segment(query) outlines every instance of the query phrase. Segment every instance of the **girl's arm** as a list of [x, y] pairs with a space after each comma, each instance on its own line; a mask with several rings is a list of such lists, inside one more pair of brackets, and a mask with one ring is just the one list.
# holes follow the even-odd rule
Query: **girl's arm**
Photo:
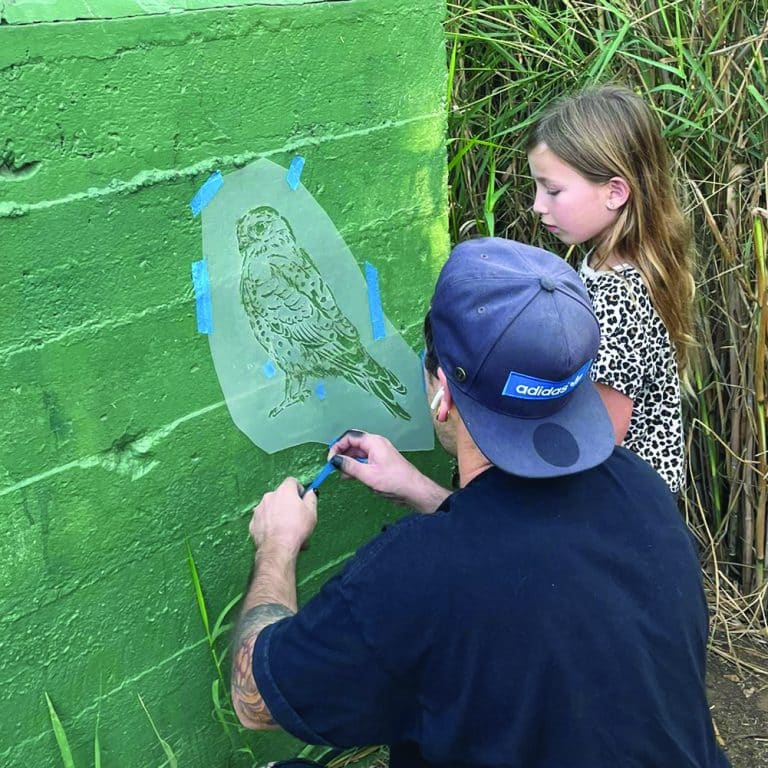
[[633, 401], [627, 396], [607, 385], [600, 383], [594, 383], [600, 395], [612, 421], [615, 433], [616, 444], [620, 446], [623, 442], [629, 426], [633, 408]]

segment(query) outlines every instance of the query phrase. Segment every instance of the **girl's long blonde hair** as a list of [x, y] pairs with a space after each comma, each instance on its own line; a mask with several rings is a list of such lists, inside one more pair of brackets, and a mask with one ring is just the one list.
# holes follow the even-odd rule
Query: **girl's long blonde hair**
[[690, 222], [683, 214], [666, 145], [657, 122], [645, 102], [624, 86], [607, 85], [589, 89], [556, 102], [534, 125], [529, 135], [527, 151], [542, 144], [589, 181], [602, 185], [618, 175], [628, 183], [631, 192], [614, 225], [601, 235], [595, 246], [598, 268], [611, 254], [630, 263], [640, 271], [648, 288], [654, 305], [666, 327], [674, 345], [681, 370], [685, 369], [693, 344], [693, 240]]

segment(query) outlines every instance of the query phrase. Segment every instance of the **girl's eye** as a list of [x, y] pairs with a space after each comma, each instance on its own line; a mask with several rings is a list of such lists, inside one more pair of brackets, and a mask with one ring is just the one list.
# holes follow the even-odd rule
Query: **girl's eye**
[[547, 190], [547, 195], [553, 197], [558, 195], [560, 191], [561, 190]]

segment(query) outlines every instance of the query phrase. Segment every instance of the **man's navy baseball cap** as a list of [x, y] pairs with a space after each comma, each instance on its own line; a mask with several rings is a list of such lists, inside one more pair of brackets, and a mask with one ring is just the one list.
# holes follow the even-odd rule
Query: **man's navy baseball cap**
[[479, 449], [495, 466], [514, 475], [539, 478], [562, 476], [583, 471], [601, 463], [613, 452], [615, 437], [611, 420], [588, 374], [599, 347], [600, 330], [585, 289], [576, 272], [557, 256], [542, 249], [499, 238], [479, 238], [456, 245], [440, 274], [432, 301], [431, 320], [435, 351], [462, 420]]

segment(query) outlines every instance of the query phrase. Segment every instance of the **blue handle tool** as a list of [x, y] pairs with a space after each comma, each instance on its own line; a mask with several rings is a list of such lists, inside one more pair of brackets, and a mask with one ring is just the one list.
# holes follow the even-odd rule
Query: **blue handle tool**
[[[316, 477], [313, 480], [300, 494], [301, 499], [305, 494], [305, 493], [311, 490], [315, 490], [337, 469], [329, 462], [327, 462]], [[367, 463], [368, 459], [363, 458], [354, 459], [360, 463]]]

